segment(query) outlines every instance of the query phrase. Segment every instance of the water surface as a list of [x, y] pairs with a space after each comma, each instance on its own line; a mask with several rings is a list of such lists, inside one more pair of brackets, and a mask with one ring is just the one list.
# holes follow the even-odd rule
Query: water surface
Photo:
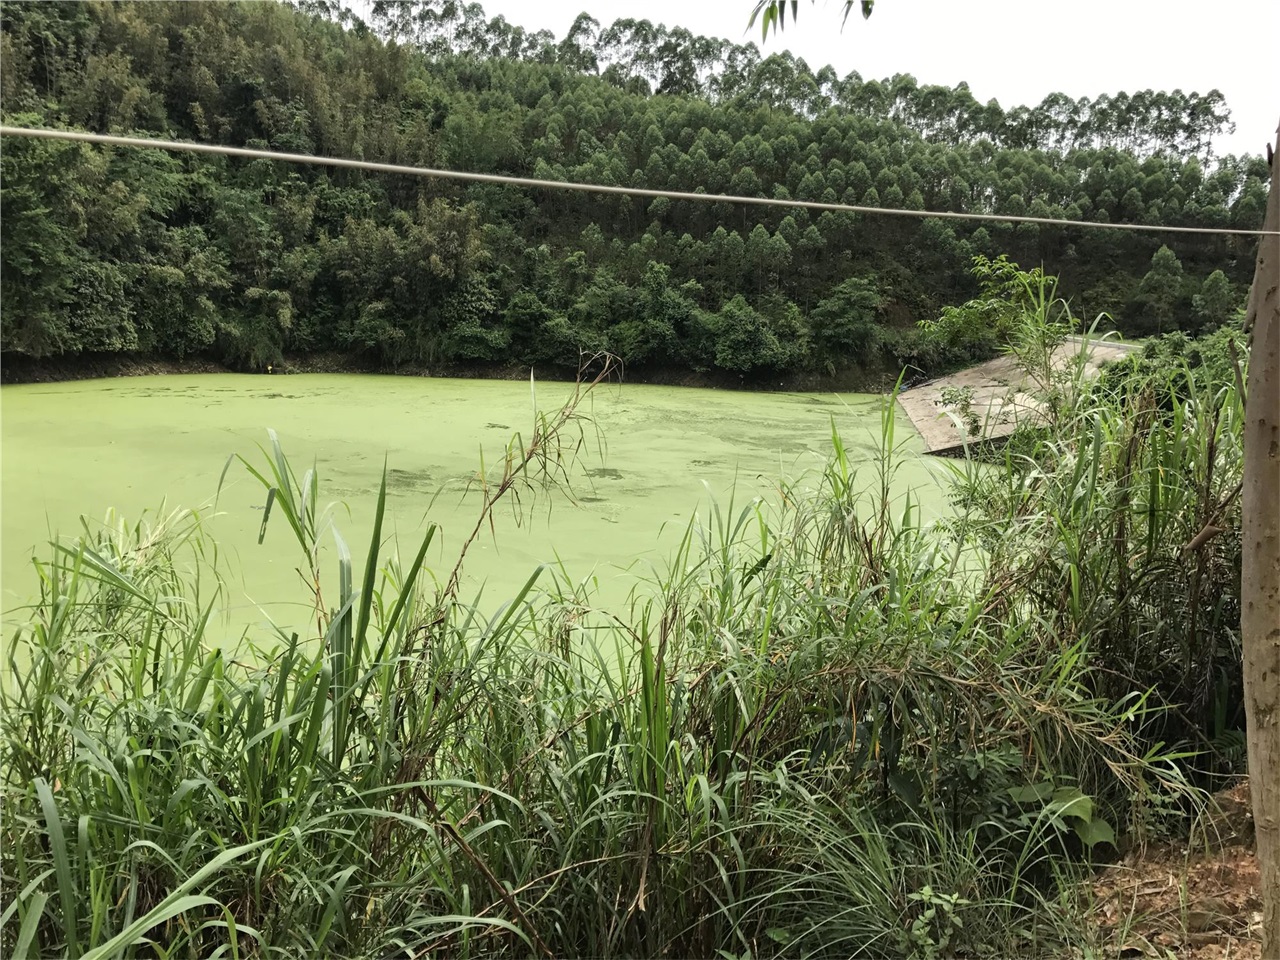
[[[160, 506], [210, 507], [228, 454], [256, 457], [267, 427], [275, 428], [298, 473], [314, 464], [321, 478], [322, 501], [344, 501], [335, 519], [360, 564], [364, 554], [384, 458], [389, 471], [390, 527], [405, 553], [411, 553], [429, 518], [442, 526], [428, 563], [443, 580], [476, 517], [480, 496], [463, 492], [482, 462], [494, 465], [517, 430], [529, 436], [534, 406], [553, 413], [573, 389], [568, 383], [538, 383], [534, 400], [529, 383], [358, 375], [263, 376], [208, 374], [4, 386], [0, 392], [3, 607], [9, 610], [31, 598], [36, 582], [28, 560], [56, 533], [75, 533], [82, 515], [99, 524], [111, 507], [130, 519]], [[660, 563], [707, 498], [768, 496], [779, 476], [796, 477], [821, 465], [829, 449], [832, 417], [855, 457], [870, 458], [880, 437], [880, 396], [755, 393], [623, 384], [600, 387], [581, 411], [591, 418], [572, 478], [576, 501], [540, 499], [518, 523], [510, 508], [499, 511], [495, 538], [486, 532], [468, 558], [465, 595], [483, 589], [493, 607], [519, 589], [539, 563], [559, 562], [575, 580], [595, 575], [604, 597], [621, 599], [650, 563]], [[263, 546], [255, 544], [265, 492], [239, 465], [232, 465], [209, 524], [236, 575], [227, 611], [232, 624], [295, 623], [303, 607], [296, 552], [281, 517], [273, 518]], [[911, 453], [896, 480], [936, 508], [941, 497], [906, 418], [896, 411], [898, 436]]]

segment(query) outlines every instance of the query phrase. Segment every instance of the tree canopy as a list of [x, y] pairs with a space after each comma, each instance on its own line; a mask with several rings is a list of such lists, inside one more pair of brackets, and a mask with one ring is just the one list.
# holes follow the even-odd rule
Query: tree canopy
[[[1056, 273], [1082, 315], [1107, 311], [1125, 334], [1215, 326], [1237, 309], [1255, 246], [1250, 237], [1182, 236], [1165, 249], [1158, 235], [1047, 226], [924, 220], [464, 184], [276, 163], [15, 139], [3, 151], [3, 348], [6, 356], [57, 357], [91, 352], [202, 356], [252, 370], [291, 354], [338, 350], [384, 365], [502, 362], [576, 367], [579, 350], [610, 349], [630, 364], [760, 377], [776, 372], [935, 367], [957, 359], [916, 324], [976, 295], [972, 259], [1006, 257]], [[4, 3], [0, 79], [6, 123], [153, 135], [406, 164], [652, 188], [935, 210], [1020, 214], [1111, 222], [1258, 227], [1268, 176], [1262, 157], [1213, 156], [1212, 139], [1231, 122], [1221, 94], [1143, 91], [1076, 100], [1056, 93], [1033, 107], [979, 103], [966, 87], [924, 86], [906, 74], [878, 81], [811, 67], [800, 59], [627, 17], [606, 25], [583, 13], [562, 38], [486, 16], [479, 3], [375, 1], [367, 24], [330, 0], [294, 3]]]

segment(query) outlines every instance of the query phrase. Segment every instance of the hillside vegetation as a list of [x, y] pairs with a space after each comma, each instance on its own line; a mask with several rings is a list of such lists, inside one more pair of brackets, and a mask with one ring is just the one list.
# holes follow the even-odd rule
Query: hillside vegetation
[[[1000, 223], [980, 224], [448, 183], [290, 165], [13, 139], [3, 150], [3, 348], [6, 359], [112, 354], [208, 359], [255, 370], [289, 355], [334, 351], [375, 365], [524, 364], [575, 369], [581, 351], [609, 350], [633, 368], [709, 371], [755, 383], [772, 373], [927, 370], [965, 359], [976, 346], [935, 338], [915, 324], [978, 293], [967, 267], [976, 255], [1046, 266], [1085, 317], [1106, 311], [1125, 335], [1218, 328], [1239, 306], [1255, 247], [1248, 237], [1186, 236], [1165, 248], [1158, 235]], [[1222, 96], [1144, 91], [1077, 101], [1058, 94], [1031, 108], [978, 103], [968, 89], [921, 86], [909, 75], [876, 82], [791, 58], [626, 18], [606, 27], [583, 14], [562, 39], [485, 17], [479, 4], [374, 3], [368, 25], [329, 3], [4, 3], [0, 79], [5, 122], [169, 137], [472, 171], [667, 189], [898, 207], [1185, 225], [1259, 227], [1268, 173], [1261, 157], [1213, 157], [1211, 139], [1231, 122]]]

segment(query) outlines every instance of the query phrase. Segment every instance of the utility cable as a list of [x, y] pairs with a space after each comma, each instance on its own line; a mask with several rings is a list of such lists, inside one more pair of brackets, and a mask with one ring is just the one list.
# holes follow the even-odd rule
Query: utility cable
[[359, 160], [169, 140], [117, 136], [53, 129], [0, 126], [0, 137], [10, 136], [83, 142], [110, 146], [161, 149], [177, 152], [219, 155], [422, 177], [525, 187], [715, 203], [726, 203], [906, 217], [980, 221], [996, 221], [1100, 229], [1197, 234], [1261, 236], [1280, 235], [1280, 231], [1101, 222], [989, 213], [973, 213], [874, 207], [814, 201], [689, 192], [563, 181], [408, 166]]

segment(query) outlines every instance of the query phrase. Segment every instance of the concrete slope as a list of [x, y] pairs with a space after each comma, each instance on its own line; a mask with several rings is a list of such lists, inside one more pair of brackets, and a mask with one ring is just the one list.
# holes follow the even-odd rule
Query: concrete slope
[[[1018, 368], [1012, 357], [1002, 356], [951, 375], [934, 380], [898, 394], [898, 401], [922, 437], [928, 452], [936, 454], [955, 454], [961, 452], [965, 444], [997, 442], [1010, 436], [1020, 424], [1034, 424], [1043, 420], [1041, 406], [1034, 396], [1037, 386], [1026, 373]], [[1083, 356], [1086, 377], [1096, 376], [1104, 364], [1141, 348], [1141, 344], [1072, 337], [1054, 351], [1051, 360], [1054, 370], [1065, 371]], [[943, 396], [951, 389], [967, 389], [971, 395], [968, 423], [954, 403], [943, 403]]]

